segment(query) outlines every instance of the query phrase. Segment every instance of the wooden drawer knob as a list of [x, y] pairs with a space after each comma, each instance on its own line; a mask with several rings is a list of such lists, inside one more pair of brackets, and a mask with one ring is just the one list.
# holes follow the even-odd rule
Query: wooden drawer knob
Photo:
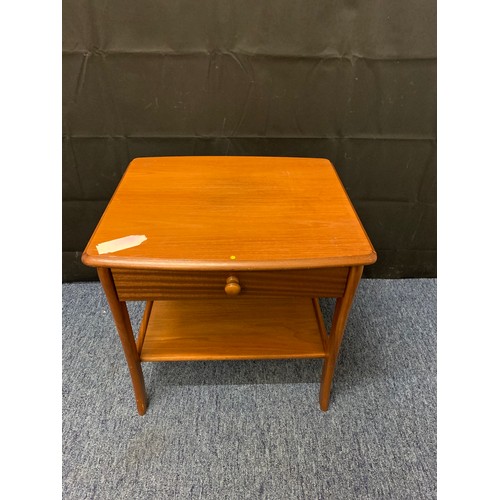
[[241, 289], [238, 278], [235, 276], [231, 276], [226, 279], [225, 292], [228, 295], [237, 295], [240, 293]]

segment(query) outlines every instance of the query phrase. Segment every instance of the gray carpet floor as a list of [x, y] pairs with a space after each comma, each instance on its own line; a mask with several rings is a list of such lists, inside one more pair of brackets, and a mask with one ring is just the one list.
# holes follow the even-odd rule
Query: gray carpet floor
[[[421, 499], [436, 498], [436, 279], [408, 280], [362, 280], [355, 299], [340, 352], [329, 409], [325, 414], [319, 409], [318, 396], [321, 360], [290, 360], [147, 363], [143, 365], [150, 405], [144, 417], [137, 414], [128, 371], [107, 303], [98, 283], [63, 284], [63, 429], [63, 499]], [[144, 303], [132, 302], [129, 308], [134, 327], [139, 325]], [[322, 308], [327, 326], [331, 323], [332, 300], [322, 299]]]

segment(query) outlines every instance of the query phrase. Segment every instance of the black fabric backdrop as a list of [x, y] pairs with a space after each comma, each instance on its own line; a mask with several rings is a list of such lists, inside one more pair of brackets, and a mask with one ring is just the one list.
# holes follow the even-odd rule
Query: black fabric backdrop
[[240, 1], [134, 0], [85, 1], [63, 0], [63, 281], [97, 280], [95, 271], [82, 265], [79, 257], [130, 159], [140, 156], [197, 155], [249, 155], [323, 157], [332, 160], [377, 251], [378, 263], [365, 269], [366, 277], [434, 277], [436, 273], [436, 4], [432, 0], [326, 1], [267, 0]]

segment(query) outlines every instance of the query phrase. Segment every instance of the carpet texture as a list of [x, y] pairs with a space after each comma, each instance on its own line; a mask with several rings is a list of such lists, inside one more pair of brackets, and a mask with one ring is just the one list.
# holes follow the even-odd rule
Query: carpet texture
[[[150, 407], [144, 417], [137, 415], [129, 374], [106, 300], [98, 282], [63, 284], [63, 416], [63, 498], [68, 499], [378, 499], [436, 499], [436, 279], [409, 280], [361, 280], [349, 319], [336, 370], [329, 412], [319, 410], [318, 396], [322, 360], [290, 360], [147, 363], [143, 366]], [[128, 305], [134, 329], [138, 327], [145, 304], [134, 301]], [[321, 303], [327, 327], [331, 324], [332, 299], [322, 299]]]

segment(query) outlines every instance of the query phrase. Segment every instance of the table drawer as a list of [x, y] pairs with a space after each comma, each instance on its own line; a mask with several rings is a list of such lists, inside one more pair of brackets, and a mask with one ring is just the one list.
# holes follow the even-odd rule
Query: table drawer
[[344, 293], [348, 272], [348, 267], [333, 268], [266, 271], [211, 271], [203, 272], [124, 269], [111, 269], [119, 299], [124, 300], [153, 300], [197, 298], [227, 298], [229, 293], [235, 293], [239, 296], [281, 297], [286, 296], [331, 297], [341, 297]]

